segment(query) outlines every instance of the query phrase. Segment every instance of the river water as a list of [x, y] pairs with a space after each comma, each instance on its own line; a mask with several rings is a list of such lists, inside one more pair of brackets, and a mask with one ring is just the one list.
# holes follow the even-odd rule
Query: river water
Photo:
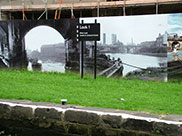
[[[162, 64], [166, 64], [167, 66], [167, 57], [158, 57], [142, 55], [130, 54], [125, 54], [115, 53], [113, 54], [109, 53], [105, 55], [110, 55], [111, 59], [112, 58], [114, 57], [115, 59], [119, 58], [121, 59], [123, 63], [125, 63], [139, 67], [143, 68], [152, 67], [160, 67], [160, 63]], [[44, 72], [59, 72], [64, 73], [65, 71], [65, 64], [61, 63], [46, 62], [42, 62], [42, 67], [41, 71]], [[124, 76], [126, 76], [126, 74], [135, 70], [137, 70], [137, 68], [134, 68], [126, 65], [122, 65], [124, 66], [123, 75]], [[31, 63], [29, 61], [28, 70], [32, 71]]]
[[[165, 63], [167, 66], [167, 58], [165, 57], [160, 57], [148, 56], [144, 55], [128, 54], [123, 54], [117, 53], [113, 54], [109, 53], [105, 55], [110, 55], [111, 59], [112, 58], [114, 57], [115, 59], [119, 58], [121, 59], [123, 63], [125, 63], [139, 67], [143, 68], [152, 67], [160, 67], [160, 63], [163, 64]], [[137, 70], [137, 68], [134, 68], [126, 65], [122, 65], [124, 66], [123, 75], [124, 76], [126, 76], [126, 74], [132, 71]]]
[[[64, 73], [65, 71], [65, 64], [61, 63], [46, 62], [43, 62], [41, 63], [42, 65], [41, 71], [44, 72], [59, 72]], [[30, 63], [29, 61], [28, 68], [27, 69], [31, 71], [32, 71], [31, 61]]]

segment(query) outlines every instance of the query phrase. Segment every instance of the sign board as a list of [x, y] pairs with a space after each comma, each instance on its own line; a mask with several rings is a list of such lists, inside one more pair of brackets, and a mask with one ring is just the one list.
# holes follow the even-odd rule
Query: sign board
[[87, 24], [82, 24], [78, 25], [77, 30], [78, 30], [77, 37], [79, 41], [100, 41], [100, 23], [85, 23]]

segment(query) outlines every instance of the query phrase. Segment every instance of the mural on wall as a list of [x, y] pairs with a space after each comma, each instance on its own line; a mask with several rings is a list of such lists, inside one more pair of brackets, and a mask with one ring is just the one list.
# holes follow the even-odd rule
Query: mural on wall
[[[79, 63], [79, 60], [74, 58], [75, 55], [79, 56], [79, 54], [74, 51], [78, 43], [76, 40], [76, 26], [78, 23], [78, 19], [64, 19], [60, 20], [51, 20], [29, 21], [1, 21], [0, 24], [0, 68], [26, 68], [29, 70], [54, 71], [52, 72], [65, 72], [65, 69], [69, 69], [73, 67], [70, 65], [70, 60]], [[69, 55], [66, 59], [65, 54]], [[75, 68], [79, 69], [78, 67], [74, 67]], [[71, 48], [71, 50], [68, 49]]]
[[175, 80], [182, 79], [182, 14], [171, 14], [169, 15], [168, 16], [168, 79], [171, 80]]
[[3, 22], [0, 23], [0, 68], [8, 68], [10, 67], [9, 56], [9, 52], [10, 48], [8, 42], [9, 37], [8, 36], [8, 23], [3, 21]]
[[[143, 16], [121, 17], [111, 17], [89, 18], [80, 18], [80, 23], [82, 20], [86, 23], [94, 23], [95, 18], [101, 25], [101, 40], [98, 44], [97, 53], [97, 75], [104, 75], [108, 77], [117, 77], [136, 78], [144, 80], [148, 80], [167, 81], [167, 15], [151, 15], [149, 16]], [[87, 73], [93, 73], [94, 46], [94, 42], [85, 42], [84, 61], [84, 68]]]
[[[80, 72], [80, 42], [77, 41], [76, 35], [77, 31], [76, 30], [77, 26], [82, 20], [86, 23], [94, 23], [95, 19], [101, 24], [101, 40], [97, 42], [97, 75], [109, 77], [130, 78], [136, 78], [144, 80], [148, 80], [167, 81], [167, 21], [168, 15], [151, 15], [147, 16], [117, 17], [84, 18], [76, 19], [46, 20], [32, 21], [0, 21], [0, 68], [26, 68], [30, 70], [52, 71], [57, 72], [75, 71]], [[84, 44], [84, 73], [93, 74], [94, 64], [94, 41], [85, 41]]]

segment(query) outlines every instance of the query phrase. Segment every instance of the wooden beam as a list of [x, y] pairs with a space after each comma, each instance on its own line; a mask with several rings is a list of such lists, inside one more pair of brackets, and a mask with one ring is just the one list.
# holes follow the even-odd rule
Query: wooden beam
[[[123, 7], [124, 3], [124, 1], [113, 1], [111, 2], [99, 2], [101, 3], [96, 2], [92, 2], [78, 3], [74, 3], [72, 6], [72, 3], [62, 4], [48, 4], [47, 7], [48, 10], [53, 10], [61, 8], [64, 9], [71, 9], [73, 5], [74, 9], [96, 9], [99, 3], [99, 7], [102, 8], [122, 7]], [[140, 6], [155, 5], [157, 1], [155, 0], [127, 0], [125, 1], [125, 5], [126, 7], [135, 6]], [[7, 6], [0, 6], [0, 10], [3, 11], [22, 11], [22, 5], [17, 5], [11, 6], [13, 5], [9, 5]], [[25, 5], [25, 11], [37, 11], [44, 10], [46, 7], [46, 5]], [[158, 0], [158, 3], [161, 4], [171, 4], [182, 3], [182, 0]]]

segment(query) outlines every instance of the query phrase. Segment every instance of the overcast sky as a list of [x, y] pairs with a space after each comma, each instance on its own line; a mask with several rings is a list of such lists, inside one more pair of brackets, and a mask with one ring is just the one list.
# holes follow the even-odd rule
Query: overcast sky
[[168, 33], [176, 33], [181, 36], [182, 36], [182, 14], [171, 14], [169, 15], [168, 16]]
[[106, 38], [107, 36], [106, 43], [109, 44], [111, 43], [111, 35], [113, 34], [117, 34], [117, 39], [125, 44], [131, 43], [131, 42], [133, 38], [133, 42], [137, 44], [146, 41], [150, 41], [154, 40], [158, 37], [159, 33], [164, 34], [167, 29], [167, 15], [142, 15], [144, 16], [138, 16], [114, 17], [110, 17], [90, 18], [81, 18], [82, 21], [83, 19], [85, 23], [94, 23], [94, 20], [97, 19], [97, 22], [101, 23], [101, 42], [103, 42], [102, 39], [103, 33], [106, 33]]
[[32, 50], [36, 50], [40, 51], [40, 47], [43, 45], [51, 44], [64, 43], [64, 39], [60, 33], [56, 30], [48, 26], [40, 26], [36, 27], [31, 30], [26, 34], [25, 39], [25, 43], [26, 49]]

